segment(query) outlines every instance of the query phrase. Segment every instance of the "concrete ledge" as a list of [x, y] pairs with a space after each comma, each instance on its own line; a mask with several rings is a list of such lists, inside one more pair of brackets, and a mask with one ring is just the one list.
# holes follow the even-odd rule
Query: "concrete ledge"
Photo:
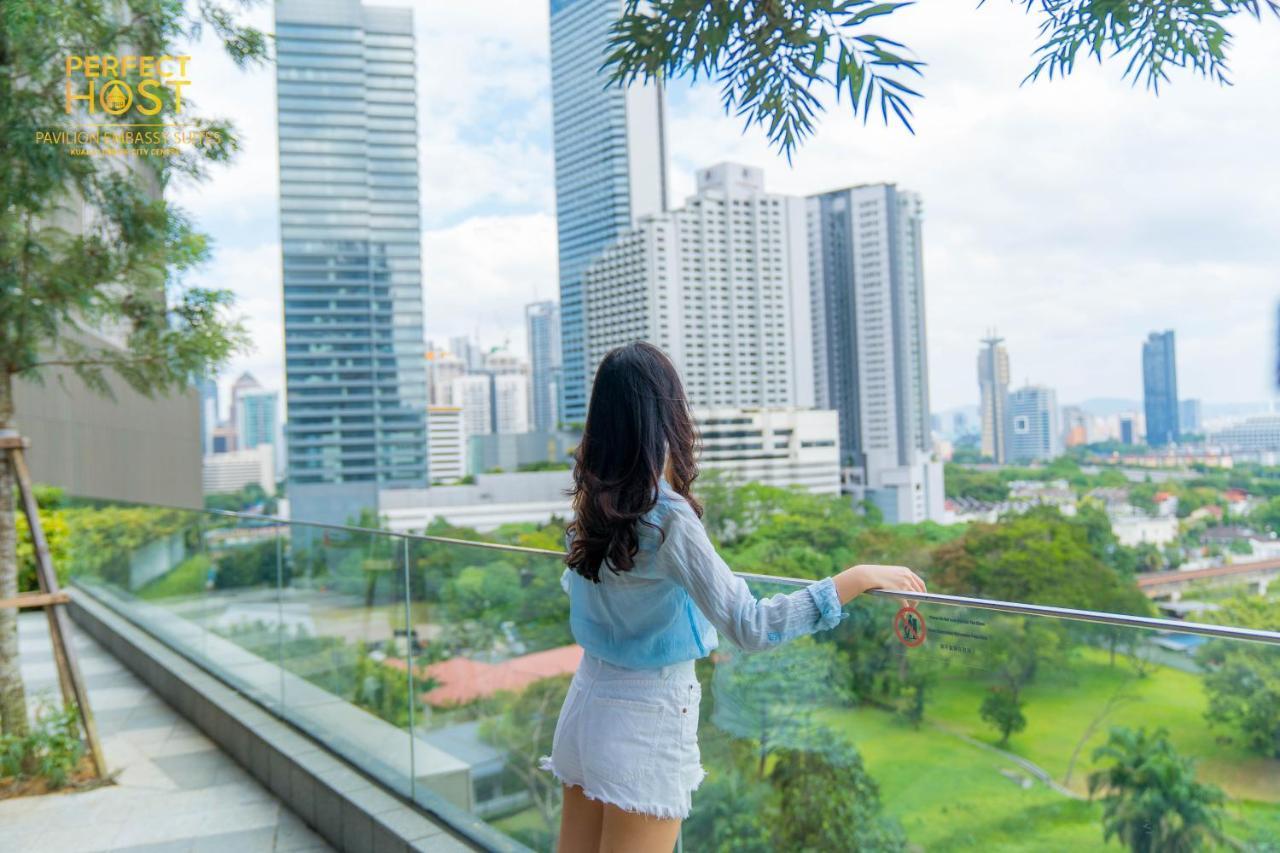
[[247, 770], [336, 849], [358, 853], [408, 853], [412, 851], [523, 850], [520, 845], [461, 810], [440, 801], [434, 819], [367, 776], [316, 741], [294, 729], [93, 597], [90, 591], [77, 586], [69, 608], [73, 620]]

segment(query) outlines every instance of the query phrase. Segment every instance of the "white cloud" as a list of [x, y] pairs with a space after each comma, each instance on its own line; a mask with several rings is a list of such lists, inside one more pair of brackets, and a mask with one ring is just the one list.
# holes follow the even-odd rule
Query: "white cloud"
[[537, 300], [557, 297], [555, 219], [546, 213], [526, 216], [477, 217], [450, 227], [424, 233], [423, 252], [427, 338], [442, 341], [453, 335], [470, 334], [487, 346], [508, 343], [517, 352], [525, 351], [524, 306]]

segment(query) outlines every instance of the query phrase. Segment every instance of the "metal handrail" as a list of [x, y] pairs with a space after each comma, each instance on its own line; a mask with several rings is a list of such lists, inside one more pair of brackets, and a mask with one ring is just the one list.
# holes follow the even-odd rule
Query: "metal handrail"
[[[1280, 645], [1280, 632], [1113, 613], [945, 594], [881, 589], [872, 589], [867, 592], [875, 596], [1008, 613], [1046, 617], [1099, 624], [1116, 625], [1214, 637], [1253, 641]], [[751, 573], [736, 572], [743, 579], [800, 587], [807, 586], [815, 581]]]
[[[1273, 631], [1113, 613], [945, 594], [879, 589], [867, 591], [873, 596], [931, 603], [945, 606], [966, 607], [1005, 613], [1045, 617], [1098, 624], [1114, 625], [1280, 645], [1280, 631]], [[398, 537], [412, 540], [548, 556], [563, 560], [567, 555], [561, 551], [420, 534], [405, 533], [346, 525], [295, 521], [272, 516], [256, 515], [224, 510], [195, 510], [200, 512], [252, 521], [333, 529], [353, 533]], [[802, 588], [816, 582], [812, 580], [745, 572], [734, 572], [744, 579]]]

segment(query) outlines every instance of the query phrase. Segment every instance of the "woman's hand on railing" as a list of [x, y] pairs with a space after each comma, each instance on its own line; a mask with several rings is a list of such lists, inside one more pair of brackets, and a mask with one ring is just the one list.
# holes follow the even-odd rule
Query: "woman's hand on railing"
[[832, 578], [842, 604], [870, 589], [885, 589], [901, 591], [927, 592], [926, 586], [923, 580], [909, 568], [901, 566], [868, 564], [852, 566]]

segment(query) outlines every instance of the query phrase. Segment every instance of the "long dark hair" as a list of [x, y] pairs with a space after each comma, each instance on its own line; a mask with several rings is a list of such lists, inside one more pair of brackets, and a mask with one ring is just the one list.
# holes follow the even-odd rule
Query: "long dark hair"
[[670, 484], [701, 517], [702, 507], [689, 492], [696, 475], [697, 434], [679, 374], [661, 349], [645, 342], [634, 342], [608, 352], [596, 371], [584, 432], [575, 455], [573, 502], [575, 517], [569, 528], [570, 544], [567, 565], [582, 576], [599, 583], [600, 566], [606, 562], [614, 572], [631, 571], [638, 548], [638, 525], [656, 503], [658, 486], [668, 455], [671, 461]]

